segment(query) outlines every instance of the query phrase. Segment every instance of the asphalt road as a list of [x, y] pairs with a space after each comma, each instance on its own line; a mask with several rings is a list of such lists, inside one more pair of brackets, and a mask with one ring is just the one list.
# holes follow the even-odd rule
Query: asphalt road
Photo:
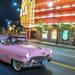
[[44, 45], [36, 44], [37, 45], [41, 46], [39, 47], [44, 47], [51, 48], [53, 50], [53, 54], [52, 61], [45, 65], [45, 68], [44, 66], [40, 68], [33, 68], [23, 69], [22, 71], [18, 72], [14, 71], [14, 70], [11, 65], [5, 64], [7, 63], [0, 62], [0, 75], [75, 75], [75, 51], [70, 49], [55, 47], [53, 47]]
[[[52, 53], [52, 59], [53, 61], [59, 62], [63, 64], [70, 65], [70, 66], [75, 66], [75, 50], [74, 49], [68, 49], [69, 48], [51, 47], [51, 46], [41, 45], [42, 47], [46, 47], [52, 49], [53, 53]], [[40, 45], [39, 45], [40, 46]]]

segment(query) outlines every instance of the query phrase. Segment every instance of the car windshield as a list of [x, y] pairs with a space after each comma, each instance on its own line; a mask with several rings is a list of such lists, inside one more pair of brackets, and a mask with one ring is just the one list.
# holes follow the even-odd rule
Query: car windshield
[[26, 37], [9, 37], [8, 39], [7, 37], [6, 43], [9, 44], [15, 44], [13, 45], [18, 44], [28, 44], [28, 39], [27, 41]]

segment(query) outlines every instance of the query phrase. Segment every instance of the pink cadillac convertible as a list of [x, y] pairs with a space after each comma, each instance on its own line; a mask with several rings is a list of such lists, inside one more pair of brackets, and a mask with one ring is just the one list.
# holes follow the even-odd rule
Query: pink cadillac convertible
[[5, 63], [11, 64], [16, 71], [20, 71], [24, 66], [25, 68], [32, 67], [36, 67], [37, 65], [37, 67], [45, 64], [50, 61], [52, 56], [51, 57], [52, 53], [52, 50], [47, 48], [43, 48], [39, 47], [29, 44], [26, 38], [24, 37], [22, 37], [18, 36], [20, 37], [12, 36], [13, 37], [9, 36], [5, 38], [2, 38], [0, 41], [0, 61], [7, 62]]

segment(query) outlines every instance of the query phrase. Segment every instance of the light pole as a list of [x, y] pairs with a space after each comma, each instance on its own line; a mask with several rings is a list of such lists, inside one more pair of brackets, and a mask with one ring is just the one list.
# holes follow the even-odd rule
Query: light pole
[[31, 24], [29, 25], [30, 31], [29, 38], [31, 38], [31, 33], [33, 26], [33, 24]]
[[[56, 44], [58, 44], [59, 32], [59, 28], [60, 18], [60, 14], [59, 16], [60, 12], [59, 10], [61, 9], [58, 9], [58, 18], [57, 16], [58, 20], [57, 31], [57, 35]], [[52, 1], [48, 3], [48, 6], [53, 8], [54, 11], [54, 7], [55, 8], [53, 4], [53, 0], [50, 0]], [[57, 0], [59, 1], [61, 0]]]
[[74, 41], [73, 30], [74, 25], [72, 25], [72, 45]]
[[57, 37], [56, 44], [58, 44], [59, 36], [59, 30], [60, 18], [60, 11], [59, 10], [61, 9], [58, 9], [58, 20], [57, 31]]

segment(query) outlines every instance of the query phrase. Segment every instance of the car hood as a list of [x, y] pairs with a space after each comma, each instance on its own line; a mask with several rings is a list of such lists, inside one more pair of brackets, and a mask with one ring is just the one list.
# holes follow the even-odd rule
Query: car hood
[[[7, 46], [5, 47], [6, 51], [7, 51], [14, 54], [22, 56], [25, 56], [26, 53], [29, 53], [35, 56], [36, 54], [38, 56], [39, 55], [43, 52], [46, 52], [46, 54], [49, 50], [45, 48], [38, 47], [33, 45], [14, 45], [12, 46]], [[48, 51], [47, 52], [47, 50], [48, 50]]]

